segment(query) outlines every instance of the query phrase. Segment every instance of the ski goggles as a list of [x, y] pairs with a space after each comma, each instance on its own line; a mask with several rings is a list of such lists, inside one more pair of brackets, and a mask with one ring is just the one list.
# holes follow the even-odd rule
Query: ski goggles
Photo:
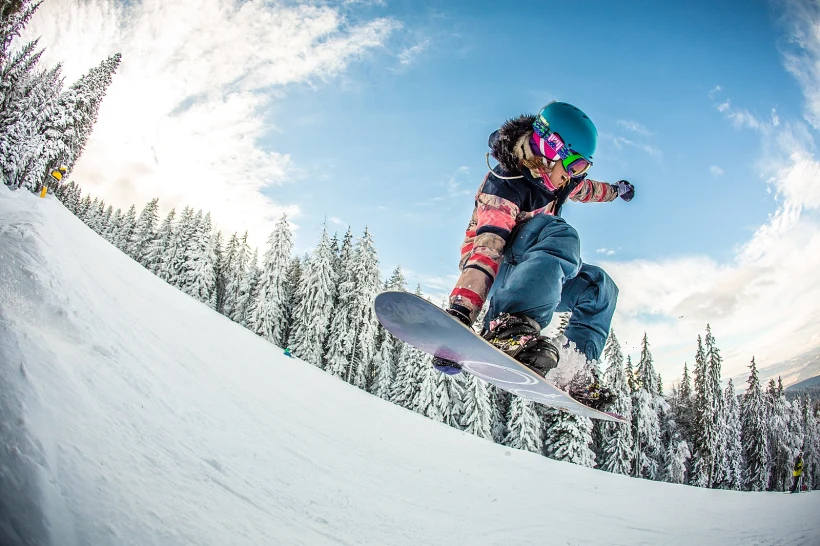
[[558, 134], [550, 131], [539, 118], [534, 124], [533, 141], [536, 146], [542, 155], [548, 159], [554, 161], [560, 158], [564, 169], [572, 178], [581, 177], [587, 173], [592, 164], [589, 160], [567, 148], [564, 142]]

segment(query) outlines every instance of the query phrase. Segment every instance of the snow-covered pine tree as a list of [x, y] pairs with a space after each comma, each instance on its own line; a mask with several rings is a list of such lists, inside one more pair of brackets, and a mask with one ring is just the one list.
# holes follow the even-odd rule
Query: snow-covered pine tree
[[372, 302], [381, 289], [381, 282], [376, 251], [369, 231], [366, 227], [364, 233], [356, 246], [351, 272], [352, 277], [355, 281], [354, 297], [350, 301], [350, 310], [349, 315], [353, 322], [354, 336], [351, 351], [352, 355], [348, 381], [362, 389], [366, 389], [371, 381], [370, 375], [375, 354], [378, 329], [378, 323]]
[[207, 213], [203, 219], [197, 226], [193, 242], [191, 255], [189, 261], [188, 278], [184, 284], [184, 291], [213, 309], [216, 309], [216, 284], [217, 238], [213, 230], [210, 213]]
[[[400, 347], [397, 339], [379, 324], [378, 329], [378, 350], [373, 362], [373, 381], [370, 388], [371, 393], [386, 400], [390, 400], [393, 382], [394, 382]], [[400, 267], [396, 267], [391, 276], [385, 283], [384, 290], [406, 290], [405, 281]]]
[[225, 258], [223, 254], [224, 250], [224, 237], [221, 230], [214, 230], [214, 239], [212, 243], [215, 259], [215, 263], [214, 267], [215, 273], [215, 283], [213, 292], [214, 302], [213, 308], [219, 313], [224, 315], [219, 307], [222, 300], [220, 298], [224, 298], [224, 293], [220, 295], [220, 282], [222, 282], [222, 277], [224, 269], [224, 262]]
[[190, 266], [189, 262], [198, 225], [201, 221], [201, 210], [197, 213], [190, 207], [186, 206], [179, 217], [173, 231], [173, 236], [167, 249], [160, 277], [166, 280], [170, 284], [184, 290], [185, 282], [189, 279], [188, 272]]
[[20, 35], [26, 24], [42, 2], [42, 0], [4, 0], [0, 5], [0, 66], [7, 61], [12, 40]]
[[744, 485], [747, 490], [756, 491], [764, 491], [767, 485], [769, 468], [767, 435], [767, 414], [765, 401], [761, 390], [754, 357], [750, 365], [750, 375], [747, 381], [748, 385], [741, 404], [741, 419], [742, 433], [741, 438], [746, 466], [744, 474]]
[[663, 474], [664, 481], [681, 484], [685, 483], [686, 477], [687, 463], [691, 456], [688, 443], [681, 438], [679, 434], [675, 434], [671, 439], [667, 447], [666, 454], [664, 458], [666, 463]]
[[[72, 191], [73, 195], [67, 199], [70, 205], [70, 210], [76, 215], [82, 199], [82, 190], [79, 185], [75, 185]], [[122, 215], [122, 211], [120, 211], [120, 216]]]
[[162, 265], [164, 256], [173, 236], [174, 220], [176, 214], [175, 209], [171, 209], [163, 220], [158, 229], [155, 236], [148, 245], [143, 256], [143, 265], [150, 271], [156, 275], [158, 275]]
[[136, 212], [135, 205], [131, 205], [123, 218], [116, 236], [114, 243], [123, 253], [127, 253], [128, 244], [134, 233], [136, 228]]
[[103, 214], [102, 218], [100, 222], [100, 235], [105, 238], [109, 230], [111, 222], [113, 211], [113, 207], [110, 205], [108, 205]]
[[[228, 317], [232, 316], [239, 290], [239, 285], [242, 281], [244, 275], [244, 271], [238, 271], [234, 263], [240, 242], [236, 232], [234, 232], [231, 236], [221, 255], [220, 267], [217, 273], [217, 310], [224, 315]], [[249, 247], [246, 248], [246, 261], [250, 258], [249, 251]], [[245, 239], [247, 239], [247, 230], [245, 233]]]
[[413, 410], [429, 418], [439, 422], [444, 422], [444, 416], [441, 412], [441, 405], [437, 399], [440, 394], [438, 391], [439, 377], [441, 374], [432, 367], [432, 357], [425, 353], [421, 353], [421, 360], [424, 366], [420, 368], [420, 374], [419, 389], [413, 404]]
[[637, 386], [635, 378], [635, 375], [631, 359], [631, 355], [627, 355], [625, 367], [625, 375], [627, 380], [627, 384], [630, 394], [633, 394], [637, 390]]
[[239, 294], [234, 312], [230, 318], [244, 327], [248, 327], [249, 314], [252, 303], [256, 297], [260, 274], [258, 263], [258, 250], [254, 249], [250, 262], [239, 289]]
[[[31, 91], [36, 65], [43, 51], [36, 51], [37, 40], [26, 44], [13, 55], [9, 57], [5, 48], [0, 52], [3, 56], [0, 65], [0, 176], [5, 184], [16, 190], [21, 185], [30, 156], [27, 139], [39, 133], [30, 112], [26, 109], [36, 105], [29, 104], [28, 96]], [[0, 21], [0, 32], [5, 28], [8, 21]]]
[[635, 439], [635, 455], [636, 475], [642, 477], [653, 480], [659, 480], [661, 476], [663, 447], [662, 443], [660, 415], [662, 400], [658, 395], [658, 381], [649, 347], [647, 335], [643, 335], [640, 359], [635, 371], [635, 386], [637, 390], [633, 394], [632, 398], [633, 412], [633, 435]]
[[[236, 322], [241, 308], [239, 303], [243, 293], [242, 288], [247, 278], [249, 264], [251, 257], [251, 250], [247, 241], [248, 237], [247, 230], [240, 239], [234, 233], [229, 241], [223, 256], [222, 265], [217, 283], [218, 299], [222, 304], [222, 313]], [[221, 282], [223, 284], [221, 296], [219, 296], [219, 288]]]
[[682, 438], [689, 444], [691, 453], [693, 433], [694, 410], [693, 405], [691, 380], [688, 369], [688, 364], [685, 362], [682, 378], [678, 388], [671, 395], [669, 401], [672, 412], [677, 423]]
[[[602, 438], [599, 461], [601, 469], [610, 472], [628, 475], [632, 467], [634, 445], [632, 435], [632, 429], [630, 424], [603, 422], [602, 427]], [[621, 347], [613, 329], [605, 346], [604, 356], [609, 365], [604, 375], [604, 384], [617, 396], [615, 404], [607, 410], [629, 418], [632, 413], [632, 404], [628, 381], [624, 367], [624, 360]]]
[[561, 461], [569, 462], [588, 467], [594, 467], [596, 463], [595, 455], [591, 448], [592, 436], [592, 424], [589, 418], [565, 412], [551, 411], [552, 418], [545, 432], [546, 440], [544, 445], [546, 454], [550, 458]]
[[[116, 241], [123, 222], [122, 210], [118, 207], [113, 214], [107, 230], [103, 235], [106, 240], [113, 245], [116, 246]], [[80, 205], [80, 201], [76, 201], [75, 214]]]
[[[492, 414], [491, 423], [491, 429], [493, 441], [503, 445], [509, 434], [508, 425], [508, 417], [511, 407], [513, 395], [507, 391], [498, 388], [491, 384], [487, 385], [490, 397]], [[539, 411], [539, 418], [543, 424], [548, 422], [547, 418], [540, 416], [550, 408], [542, 407]]]
[[713, 404], [712, 397], [712, 391], [709, 386], [708, 371], [708, 364], [701, 337], [699, 334], [697, 342], [694, 373], [694, 404], [693, 441], [693, 458], [690, 479], [690, 484], [702, 487], [710, 487], [710, 473], [714, 459], [714, 448], [716, 440], [712, 417]]
[[660, 460], [661, 440], [661, 425], [656, 407], [655, 394], [640, 387], [633, 395], [632, 399], [633, 411], [633, 421], [635, 444], [635, 476], [655, 480], [659, 479], [661, 472]]
[[820, 424], [817, 419], [810, 396], [806, 394], [803, 399], [802, 408], [802, 420], [804, 435], [803, 441], [804, 467], [802, 479], [802, 483], [809, 490], [817, 489], [820, 484], [817, 480], [820, 469]]
[[86, 222], [88, 213], [90, 209], [92, 202], [90, 192], [78, 202], [78, 205], [75, 211], [75, 214], [81, 221]]
[[542, 425], [535, 403], [518, 396], [512, 395], [508, 416], [507, 417], [507, 435], [503, 443], [510, 447], [537, 453], [542, 453], [543, 446]]
[[156, 236], [156, 231], [158, 219], [158, 198], [154, 198], [146, 204], [136, 221], [135, 228], [127, 244], [127, 249], [126, 253], [143, 266], [146, 266], [146, 257], [149, 251], [151, 244]]
[[641, 352], [639, 362], [635, 370], [635, 374], [637, 383], [637, 388], [642, 388], [652, 394], [657, 394], [658, 389], [657, 384], [657, 375], [654, 369], [653, 359], [649, 347], [647, 334], [645, 332], [641, 345]]
[[465, 381], [464, 404], [464, 414], [462, 424], [465, 431], [476, 436], [493, 441], [492, 428], [492, 404], [488, 384], [471, 374], [467, 374]]
[[284, 345], [286, 329], [286, 315], [285, 286], [287, 279], [287, 269], [290, 263], [290, 257], [293, 247], [291, 231], [285, 214], [283, 214], [269, 237], [269, 249], [264, 255], [257, 296], [251, 312], [249, 325], [251, 330], [276, 345], [280, 346]]
[[440, 373], [433, 368], [431, 363], [431, 368], [437, 379], [436, 402], [439, 407], [439, 412], [442, 416], [442, 422], [454, 428], [461, 429], [464, 412], [464, 397], [465, 393], [464, 378], [466, 374], [461, 374], [453, 376]]
[[708, 372], [707, 387], [710, 393], [711, 407], [710, 413], [711, 421], [710, 427], [713, 435], [711, 451], [713, 455], [709, 476], [709, 487], [714, 487], [719, 483], [714, 474], [725, 474], [730, 471], [718, 469], [718, 465], [727, 461], [727, 456], [724, 451], [728, 446], [720, 440], [726, 437], [726, 433], [723, 429], [726, 424], [726, 418], [724, 414], [724, 398], [720, 383], [722, 358], [711, 331], [711, 327], [707, 324], [705, 341]]
[[768, 418], [767, 422], [769, 457], [769, 483], [766, 490], [775, 491], [785, 491], [791, 484], [791, 477], [792, 463], [794, 456], [790, 449], [791, 445], [788, 423], [788, 403], [782, 393], [778, 391], [775, 381], [771, 377], [764, 396], [767, 407]]
[[[41, 52], [32, 53], [28, 46], [33, 46], [35, 42], [23, 48], [19, 55], [15, 56], [7, 70], [0, 69], [0, 78], [6, 85], [0, 84], [0, 161], [0, 174], [6, 184], [14, 188], [23, 186], [36, 191], [42, 186], [43, 178], [47, 166], [44, 157], [49, 144], [45, 135], [44, 126], [48, 117], [57, 107], [59, 95], [62, 86], [61, 69], [60, 65], [49, 71], [34, 70], [34, 65], [39, 58]], [[23, 64], [14, 65], [18, 61], [23, 61]], [[14, 76], [17, 71], [20, 80]]]
[[81, 154], [97, 120], [98, 111], [102, 101], [112, 81], [114, 73], [117, 69], [121, 61], [121, 54], [115, 53], [104, 60], [96, 67], [92, 69], [77, 82], [70, 87], [77, 92], [77, 101], [74, 105], [76, 110], [83, 112], [82, 123], [77, 126], [77, 140], [73, 144], [73, 161], [77, 161]]
[[102, 61], [100, 65], [90, 70], [61, 94], [57, 105], [43, 123], [47, 146], [40, 158], [39, 177], [43, 178], [49, 165], [65, 164], [70, 172], [83, 150], [96, 122], [100, 105], [114, 74], [121, 60], [121, 55], [117, 53]]
[[[302, 283], [298, 286], [299, 298], [294, 310], [293, 329], [290, 344], [293, 354], [321, 368], [324, 344], [328, 333], [335, 296], [337, 273], [333, 268], [335, 257], [325, 228], [319, 241], [305, 267]], [[392, 358], [385, 361], [385, 365], [391, 366], [395, 363]], [[388, 380], [387, 387], [392, 379], [392, 375]], [[393, 351], [392, 345], [388, 348]]]
[[391, 389], [390, 400], [395, 404], [413, 410], [417, 407], [416, 402], [418, 401], [421, 384], [420, 380], [426, 370], [424, 358], [425, 353], [403, 342], [399, 342], [401, 346], [396, 371], [396, 379]]
[[[784, 481], [785, 487], [790, 487], [792, 479], [792, 466], [795, 458], [799, 452], [803, 449], [806, 438], [806, 432], [804, 426], [804, 410], [798, 397], [791, 401], [787, 401], [786, 410], [786, 415], [788, 443], [789, 447], [788, 452], [788, 466]], [[778, 389], [780, 395], [784, 394], [782, 388], [782, 382]]]
[[[78, 188], [75, 182], [72, 181], [67, 184], [61, 184], [58, 189], [59, 193], [59, 198], [66, 208], [73, 213], [77, 204], [76, 192]], [[110, 220], [108, 226], [110, 229]]]
[[348, 378], [351, 365], [351, 355], [356, 334], [355, 328], [352, 323], [353, 301], [356, 295], [356, 281], [353, 275], [353, 263], [355, 256], [352, 240], [352, 233], [349, 227], [344, 237], [334, 270], [338, 272], [338, 281], [327, 341], [324, 360], [326, 370], [337, 377], [344, 379]]
[[720, 428], [719, 444], [723, 447], [720, 451], [721, 459], [716, 467], [716, 475], [714, 479], [715, 486], [726, 489], [741, 490], [743, 483], [743, 451], [741, 441], [741, 432], [740, 409], [737, 397], [734, 392], [734, 387], [731, 377], [723, 394], [722, 414], [724, 422]]
[[99, 233], [100, 226], [100, 222], [102, 218], [104, 203], [97, 197], [95, 197], [87, 213], [85, 221], [88, 226], [96, 233]]
[[392, 386], [394, 382], [396, 369], [396, 356], [395, 345], [397, 341], [394, 337], [388, 334], [383, 338], [378, 351], [374, 359], [374, 380], [370, 392], [375, 395], [385, 400], [390, 400]]
[[296, 256], [292, 257], [286, 273], [285, 294], [285, 311], [286, 317], [285, 322], [286, 326], [286, 330], [284, 334], [285, 344], [288, 346], [293, 345], [291, 340], [294, 327], [294, 315], [296, 307], [299, 303], [301, 296], [299, 289], [301, 283], [308, 257], [300, 258]]

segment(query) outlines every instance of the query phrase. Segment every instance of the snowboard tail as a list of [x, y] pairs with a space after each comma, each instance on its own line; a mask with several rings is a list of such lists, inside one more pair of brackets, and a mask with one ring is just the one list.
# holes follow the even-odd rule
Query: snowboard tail
[[388, 291], [380, 294], [375, 298], [374, 307], [377, 316], [382, 325], [397, 338], [429, 354], [459, 363], [463, 370], [504, 390], [541, 404], [591, 418], [616, 422], [627, 422], [623, 417], [593, 409], [577, 401], [522, 364], [496, 348], [442, 309], [421, 297], [406, 292]]

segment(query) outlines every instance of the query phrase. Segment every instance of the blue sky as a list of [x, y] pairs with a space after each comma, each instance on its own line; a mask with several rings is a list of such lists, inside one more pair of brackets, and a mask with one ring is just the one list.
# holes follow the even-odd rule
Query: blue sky
[[[590, 177], [613, 182], [623, 177], [636, 183], [638, 197], [632, 204], [568, 205], [564, 216], [581, 231], [586, 259], [593, 260], [596, 248], [616, 249], [625, 258], [654, 258], [700, 251], [722, 259], [776, 208], [751, 166], [759, 153], [759, 138], [733, 128], [714, 106], [729, 97], [765, 117], [774, 105], [783, 116], [799, 116], [800, 91], [784, 69], [776, 47], [778, 36], [768, 4], [753, 1], [741, 12], [729, 7], [715, 9], [713, 2], [652, 12], [652, 2], [623, 11], [610, 2], [586, 2], [576, 7], [582, 25], [574, 30], [550, 21], [550, 2], [533, 2], [524, 9], [493, 2], [439, 3], [418, 11], [390, 5], [370, 9], [405, 21], [407, 33], [395, 37], [395, 49], [423, 43], [428, 45], [407, 66], [397, 66], [394, 49], [375, 53], [371, 62], [356, 64], [335, 84], [289, 90], [271, 114], [281, 132], [269, 136], [271, 147], [290, 153], [298, 165], [310, 165], [299, 183], [269, 190], [277, 200], [300, 202], [306, 221], [301, 245], [310, 246], [326, 212], [361, 229], [368, 223], [379, 241], [382, 261], [442, 275], [449, 273], [472, 205], [471, 198], [485, 174], [486, 137], [507, 117], [534, 112], [551, 99], [569, 100], [589, 112], [602, 134], [597, 160]], [[415, 233], [425, 245], [395, 245], [407, 231]], [[639, 124], [648, 134], [626, 128], [627, 122]], [[722, 168], [722, 176], [712, 175], [710, 166]], [[720, 84], [723, 91], [710, 98], [710, 91]], [[571, 62], [561, 62], [561, 50]], [[312, 161], [319, 152], [323, 161]]]
[[574, 103], [591, 115], [601, 135], [591, 178], [613, 182], [625, 177], [636, 185], [637, 195], [632, 203], [568, 204], [563, 215], [581, 234], [583, 260], [605, 266], [622, 289], [614, 325], [630, 351], [647, 330], [660, 372], [671, 379], [693, 355], [695, 339], [709, 321], [727, 360], [727, 375], [742, 370], [754, 354], [765, 365], [820, 345], [820, 295], [806, 279], [817, 260], [794, 259], [819, 244], [820, 179], [814, 140], [820, 118], [820, 8], [816, 2], [529, 2], [523, 3], [406, 1], [245, 4], [227, 0], [116, 3], [103, 0], [49, 0], [31, 22], [30, 35], [43, 35], [49, 61], [63, 61], [68, 82], [114, 51], [123, 51], [123, 62], [101, 110], [99, 123], [74, 176], [86, 187], [122, 207], [158, 196], [166, 208], [188, 204], [209, 209], [225, 231], [251, 229], [252, 239], [262, 245], [275, 217], [286, 211], [294, 224], [297, 250], [305, 253], [316, 243], [326, 217], [331, 230], [372, 231], [385, 274], [399, 264], [432, 297], [441, 299], [455, 282], [459, 245], [473, 206], [472, 198], [484, 175], [487, 136], [508, 117], [535, 112], [553, 98]]

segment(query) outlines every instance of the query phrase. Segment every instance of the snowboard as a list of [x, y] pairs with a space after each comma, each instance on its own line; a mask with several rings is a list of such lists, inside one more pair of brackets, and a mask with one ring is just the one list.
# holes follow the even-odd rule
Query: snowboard
[[411, 293], [396, 291], [386, 291], [377, 295], [374, 302], [374, 309], [380, 323], [395, 337], [429, 354], [457, 362], [463, 370], [499, 388], [529, 400], [575, 414], [595, 419], [626, 423], [626, 419], [620, 416], [593, 409], [573, 399], [569, 395], [511, 357], [496, 348], [469, 328], [434, 304]]

